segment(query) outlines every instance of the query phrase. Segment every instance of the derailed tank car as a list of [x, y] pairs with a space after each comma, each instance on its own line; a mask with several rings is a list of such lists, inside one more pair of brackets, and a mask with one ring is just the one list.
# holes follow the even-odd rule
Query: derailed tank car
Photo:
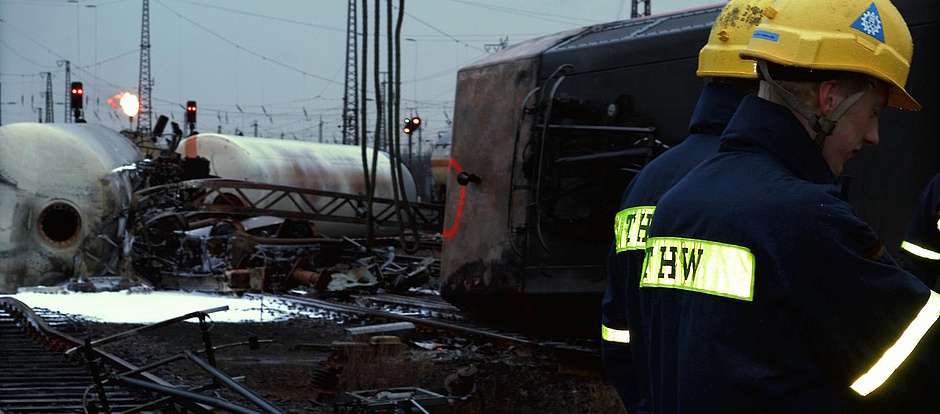
[[[328, 144], [301, 141], [258, 138], [205, 133], [188, 137], [180, 143], [177, 152], [187, 158], [201, 157], [209, 160], [209, 174], [216, 177], [357, 195], [366, 193], [361, 149], [355, 146]], [[393, 199], [394, 193], [388, 153], [379, 152], [376, 167], [375, 198]], [[316, 222], [319, 232], [332, 237], [360, 237], [366, 234], [365, 227], [361, 225], [332, 222]], [[410, 201], [416, 200], [416, 189], [415, 182], [409, 170], [402, 165], [405, 192], [404, 198]], [[348, 207], [336, 214], [355, 217], [362, 215]], [[379, 229], [378, 234], [396, 234], [397, 229]], [[372, 151], [368, 150], [367, 157], [370, 171], [372, 167]], [[314, 200], [314, 204], [319, 206], [323, 201]], [[235, 197], [231, 201], [239, 202]]]
[[95, 274], [116, 266], [117, 256], [113, 242], [121, 237], [120, 213], [129, 203], [133, 188], [132, 175], [123, 173], [143, 157], [133, 144], [117, 132], [98, 125], [84, 124], [59, 124], [15, 123], [0, 127], [0, 293], [14, 293], [18, 287], [56, 284], [68, 280], [74, 273]]
[[[459, 70], [446, 201], [441, 292], [447, 300], [487, 320], [537, 332], [555, 332], [596, 337], [600, 316], [599, 303], [606, 286], [605, 262], [613, 237], [613, 220], [623, 191], [635, 173], [658, 154], [684, 139], [703, 81], [695, 76], [698, 52], [705, 43], [711, 26], [723, 5], [582, 28], [527, 41]], [[940, 167], [939, 132], [925, 123], [937, 112], [937, 80], [927, 76], [927, 69], [939, 60], [932, 44], [938, 37], [938, 7], [919, 1], [895, 2], [910, 24], [916, 48], [908, 89], [925, 105], [922, 113], [886, 111], [881, 125], [883, 148], [866, 151], [846, 172], [860, 175], [850, 199], [863, 217], [882, 234], [886, 247], [896, 250], [921, 187]]]

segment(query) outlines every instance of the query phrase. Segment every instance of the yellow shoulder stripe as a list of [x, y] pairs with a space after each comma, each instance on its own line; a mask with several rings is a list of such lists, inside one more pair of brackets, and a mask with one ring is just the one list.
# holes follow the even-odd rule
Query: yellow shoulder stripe
[[912, 254], [919, 257], [926, 259], [935, 261], [940, 260], [940, 253], [924, 248], [913, 243], [907, 241], [903, 241], [901, 245], [901, 249], [907, 251]]
[[602, 324], [601, 333], [602, 339], [609, 342], [615, 342], [629, 344], [630, 342], [630, 330], [619, 330], [607, 327], [607, 326]]
[[615, 232], [616, 252], [618, 253], [629, 250], [641, 250], [645, 247], [646, 235], [652, 219], [655, 208], [654, 206], [637, 206], [620, 211], [615, 218]]
[[670, 237], [654, 237], [647, 240], [644, 272], [640, 287], [674, 288], [748, 301], [753, 301], [755, 259], [750, 250], [744, 247], [702, 240]]
[[932, 290], [927, 302], [912, 322], [906, 329], [894, 345], [886, 351], [884, 355], [874, 364], [870, 370], [855, 381], [850, 387], [860, 395], [866, 396], [884, 383], [913, 351], [916, 346], [926, 333], [940, 317], [940, 295]]

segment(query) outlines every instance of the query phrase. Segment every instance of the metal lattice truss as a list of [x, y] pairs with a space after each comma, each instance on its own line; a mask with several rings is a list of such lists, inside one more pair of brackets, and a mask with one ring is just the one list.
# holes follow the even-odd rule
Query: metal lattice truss
[[[172, 212], [206, 216], [219, 214], [245, 217], [262, 216], [274, 216], [293, 219], [366, 225], [367, 196], [242, 181], [219, 179], [189, 181], [147, 188], [135, 194], [135, 207], [138, 212], [162, 213]], [[418, 229], [430, 232], [440, 232], [443, 225], [443, 205], [408, 202], [407, 206], [400, 203], [402, 209], [410, 209], [410, 215], [405, 211], [400, 212], [402, 217], [414, 216]], [[399, 225], [395, 199], [373, 198], [373, 217], [376, 226], [391, 228]], [[406, 228], [411, 228], [411, 223], [401, 223]]]

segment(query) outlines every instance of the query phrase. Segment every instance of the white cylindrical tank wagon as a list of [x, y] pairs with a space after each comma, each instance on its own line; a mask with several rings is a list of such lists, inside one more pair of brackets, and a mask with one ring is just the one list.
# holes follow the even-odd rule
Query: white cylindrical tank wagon
[[[211, 175], [223, 178], [358, 195], [366, 193], [361, 147], [355, 146], [318, 143], [313, 142], [225, 135], [213, 133], [202, 133], [183, 139], [176, 152], [187, 158], [203, 157], [209, 161]], [[379, 152], [376, 167], [375, 198], [394, 199], [393, 183], [390, 170], [391, 162], [386, 152]], [[333, 237], [345, 236], [358, 237], [365, 234], [365, 228], [342, 223], [316, 222], [317, 227], [322, 234]], [[406, 199], [413, 202], [416, 198], [416, 189], [414, 180], [409, 170], [402, 166]], [[358, 214], [350, 208], [336, 213], [351, 217]], [[368, 166], [372, 168], [372, 149], [367, 151]], [[398, 229], [388, 229], [385, 234]]]
[[132, 165], [142, 158], [140, 151], [126, 138], [117, 132], [98, 125], [74, 124], [15, 123], [0, 127], [0, 293], [13, 293], [20, 286], [50, 285], [65, 281], [75, 272], [75, 263], [84, 263], [87, 272], [97, 272], [95, 261], [78, 254], [81, 247], [98, 261], [112, 256], [115, 247], [97, 236], [101, 234], [116, 238], [118, 220], [107, 221], [104, 227], [101, 223], [119, 212], [129, 203], [134, 184], [122, 167]]
[[443, 203], [446, 193], [446, 185], [450, 167], [451, 132], [443, 133], [433, 147], [430, 161], [432, 177], [434, 182], [431, 188], [431, 195], [430, 193], [431, 202], [439, 203]]

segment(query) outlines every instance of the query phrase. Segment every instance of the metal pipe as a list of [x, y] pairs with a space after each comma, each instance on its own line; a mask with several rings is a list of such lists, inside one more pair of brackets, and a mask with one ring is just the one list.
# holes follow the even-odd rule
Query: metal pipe
[[417, 409], [422, 413], [425, 414], [431, 414], [421, 406], [418, 402], [413, 399], [409, 399], [408, 401]]
[[132, 378], [116, 378], [115, 381], [127, 384], [136, 387], [163, 394], [186, 399], [225, 410], [232, 413], [241, 414], [261, 414], [261, 412], [244, 407], [222, 399], [212, 397], [202, 394], [156, 384]]
[[[185, 358], [185, 354], [177, 354], [134, 369], [120, 373], [121, 377], [129, 376], [137, 373], [149, 371], [150, 370]], [[245, 345], [249, 345], [249, 341], [241, 341], [243, 342], [231, 343], [217, 346], [213, 346], [213, 350], [218, 350], [231, 347]], [[273, 340], [265, 339], [267, 340], [259, 340], [258, 343], [273, 343]], [[200, 350], [196, 353], [204, 353], [206, 350]]]
[[[538, 164], [536, 165], [535, 184], [535, 221], [536, 233], [543, 248], [547, 253], [551, 251], [546, 242], [542, 233], [541, 224], [541, 203], [540, 196], [542, 184], [542, 176], [543, 160], [547, 137], [548, 125], [551, 119], [551, 115], [554, 97], [559, 85], [565, 80], [566, 76], [562, 74], [555, 81], [548, 96], [547, 103], [547, 107], [544, 114], [545, 124], [539, 144], [539, 149]], [[562, 73], [567, 69], [574, 67], [570, 64], [564, 64], [557, 68], [553, 75]]]
[[[515, 189], [514, 181], [515, 175], [515, 169], [517, 158], [517, 153], [521, 131], [526, 113], [526, 107], [529, 100], [542, 87], [537, 87], [529, 91], [523, 100], [521, 107], [521, 113], [518, 118], [513, 149], [513, 154], [511, 160], [507, 214], [508, 231], [510, 246], [515, 254], [520, 258], [524, 257], [523, 252], [516, 246], [514, 238], [512, 234], [513, 230], [513, 201]], [[526, 240], [525, 242], [527, 247], [528, 231], [525, 234]]]
[[190, 351], [184, 351], [187, 358], [218, 380], [268, 413], [280, 414], [282, 411], [264, 399], [235, 381], [227, 375], [200, 358]]
[[[201, 311], [197, 311], [149, 325], [144, 326], [119, 333], [108, 337], [93, 341], [88, 344], [91, 348], [101, 345], [117, 341], [140, 333], [160, 328], [188, 319], [215, 312], [228, 310], [230, 308], [226, 305], [219, 307], [213, 308]], [[70, 355], [82, 347], [74, 347], [66, 351], [66, 355]]]

